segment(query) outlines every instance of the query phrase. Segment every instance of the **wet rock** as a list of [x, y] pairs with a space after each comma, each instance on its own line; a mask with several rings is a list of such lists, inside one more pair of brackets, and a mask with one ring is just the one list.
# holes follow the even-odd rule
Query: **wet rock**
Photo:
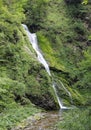
[[[61, 113], [54, 111], [50, 111], [52, 112], [40, 113], [39, 113], [26, 119], [27, 120], [22, 121], [22, 123], [20, 123], [20, 126], [16, 126], [18, 127], [11, 129], [14, 130], [56, 130], [56, 126], [55, 125], [58, 120], [63, 120], [61, 114]], [[24, 127], [23, 124], [26, 124]]]
[[51, 97], [50, 93], [47, 93], [47, 94], [39, 96], [37, 95], [30, 95], [32, 94], [26, 96], [31, 100], [32, 103], [36, 105], [45, 109], [46, 110], [57, 110], [58, 108], [58, 107], [52, 96]]

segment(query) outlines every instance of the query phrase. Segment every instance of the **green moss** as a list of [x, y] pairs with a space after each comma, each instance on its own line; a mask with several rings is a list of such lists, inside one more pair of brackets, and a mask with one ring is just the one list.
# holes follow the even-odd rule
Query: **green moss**
[[70, 93], [71, 91], [73, 101], [75, 104], [80, 106], [81, 105], [85, 105], [86, 101], [86, 100], [83, 95], [79, 92], [79, 90], [69, 88]]
[[59, 57], [55, 55], [57, 55], [57, 53], [52, 47], [51, 43], [43, 34], [39, 33], [38, 34], [39, 45], [44, 54], [44, 57], [45, 55], [47, 62], [48, 60], [49, 66], [54, 67], [60, 70], [65, 70], [65, 68], [62, 63], [59, 59]]

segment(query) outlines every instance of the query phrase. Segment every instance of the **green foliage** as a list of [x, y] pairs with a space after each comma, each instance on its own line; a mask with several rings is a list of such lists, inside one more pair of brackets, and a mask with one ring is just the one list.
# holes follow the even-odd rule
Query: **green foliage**
[[[25, 11], [27, 10], [26, 14], [27, 20], [26, 22], [30, 28], [33, 32], [37, 32], [38, 37], [39, 45], [52, 70], [54, 71], [52, 72], [57, 74], [59, 78], [64, 80], [63, 81], [68, 87], [68, 90], [71, 92], [73, 100], [74, 100], [74, 104], [81, 105], [79, 104], [83, 105], [85, 104], [87, 100], [84, 100], [84, 97], [80, 91], [82, 87], [89, 86], [85, 84], [89, 84], [90, 87], [90, 79], [91, 75], [87, 74], [83, 76], [84, 71], [80, 69], [83, 68], [79, 64], [84, 58], [83, 54], [83, 50], [87, 50], [87, 43], [86, 45], [88, 35], [90, 35], [90, 31], [88, 31], [86, 24], [85, 18], [89, 16], [88, 12], [90, 12], [90, 7], [86, 6], [85, 7], [81, 4], [76, 4], [82, 1], [68, 1], [73, 3], [75, 4], [71, 4], [67, 5], [63, 0], [53, 1], [48, 0], [46, 4], [45, 5], [42, 1], [40, 2], [36, 0], [36, 4], [35, 1], [31, 1], [31, 2], [30, 6], [28, 3], [28, 11], [25, 5]], [[67, 99], [67, 96], [64, 96], [65, 95], [63, 91], [58, 94], [64, 97], [63, 98]], [[28, 15], [29, 10], [31, 10], [31, 11]], [[65, 83], [65, 78], [67, 82]], [[38, 9], [40, 6], [40, 10]], [[76, 89], [76, 87], [78, 88], [80, 89]], [[63, 73], [66, 72], [68, 73]], [[76, 90], [73, 89], [75, 88]]]
[[36, 1], [32, 0], [31, 1], [29, 0], [28, 0], [26, 5], [25, 6], [25, 10], [26, 16], [27, 18], [26, 23], [30, 28], [31, 26], [31, 30], [33, 31], [36, 30], [40, 28], [40, 24], [43, 20], [43, 17], [45, 17], [45, 13], [44, 6], [46, 6], [46, 5], [49, 0], [34, 0]]
[[82, 4], [85, 4], [85, 6], [88, 2], [88, 0], [83, 0]]
[[[56, 107], [57, 103], [52, 91], [50, 88], [51, 86], [51, 79], [48, 75], [44, 68], [38, 61], [35, 53], [31, 45], [23, 28], [20, 23], [25, 20], [25, 16], [23, 12], [23, 7], [26, 4], [27, 0], [6, 0], [8, 1], [4, 0], [0, 2], [0, 116], [0, 129], [4, 130], [9, 129], [10, 129], [19, 122], [28, 116], [34, 113], [36, 113], [37, 109], [35, 109], [31, 103], [31, 97], [35, 96], [36, 98], [34, 102], [38, 102], [37, 98], [41, 99], [42, 103], [42, 107], [51, 100], [54, 106]], [[48, 96], [48, 100], [46, 99], [46, 95]], [[45, 100], [43, 103], [43, 98], [45, 98]], [[47, 104], [46, 107], [48, 107]]]
[[49, 63], [50, 63], [51, 67], [54, 67], [55, 65], [55, 67], [60, 69], [63, 70], [64, 70], [64, 66], [63, 66], [61, 61], [58, 60], [60, 59], [56, 56], [57, 54], [57, 53], [52, 47], [51, 42], [49, 42], [49, 40], [40, 32], [36, 33], [38, 34], [39, 45], [45, 55], [46, 58]]
[[25, 92], [25, 85], [22, 83], [20, 83], [16, 81], [6, 78], [2, 78], [1, 76], [0, 81], [0, 112], [4, 110], [5, 109], [7, 109], [10, 105], [14, 103], [14, 101], [17, 96], [21, 97], [24, 96]]
[[91, 87], [90, 81], [91, 77], [90, 72], [91, 74], [90, 70], [91, 72], [91, 61], [90, 63], [91, 59], [91, 55], [90, 50], [86, 51], [84, 53], [84, 58], [79, 64], [79, 70], [78, 75], [78, 79], [79, 79], [81, 80], [76, 83], [78, 84], [79, 82], [79, 85], [78, 86], [85, 89], [88, 88], [86, 89], [90, 89]]
[[79, 20], [77, 21], [75, 21], [73, 27], [74, 25], [74, 30], [80, 35], [85, 35], [86, 29], [85, 31], [84, 24], [81, 24], [83, 23]]
[[86, 108], [88, 109], [78, 109], [67, 111], [67, 114], [66, 112], [62, 113], [64, 114], [64, 119], [58, 123], [57, 130], [63, 129], [64, 130], [90, 130], [91, 126], [91, 113], [90, 115], [91, 108]]
[[14, 128], [17, 124], [18, 126], [20, 122], [21, 125], [21, 121], [28, 117], [37, 113], [40, 112], [40, 109], [36, 109], [32, 104], [28, 105], [27, 105], [24, 107], [14, 104], [13, 103], [11, 109], [6, 110], [0, 117], [0, 130], [6, 130]]
[[[57, 75], [66, 85], [66, 86], [71, 93], [74, 101], [76, 105], [84, 105], [86, 101], [90, 104], [90, 98], [87, 90], [90, 90], [90, 85], [91, 87], [90, 81], [91, 77], [90, 75], [91, 65], [90, 60], [91, 62], [91, 56], [90, 51], [85, 51], [83, 58], [82, 54], [82, 50], [85, 50], [87, 46], [86, 44], [88, 32], [86, 25], [89, 23], [84, 21], [84, 16], [90, 16], [86, 14], [89, 12], [85, 10], [82, 5], [75, 5], [77, 6], [71, 5], [67, 6], [63, 0], [52, 1], [50, 0], [11, 0], [1, 0], [0, 3], [0, 110], [1, 114], [0, 121], [0, 126], [2, 130], [9, 129], [13, 126], [18, 122], [30, 115], [36, 112], [36, 110], [31, 103], [30, 99], [36, 104], [41, 105], [41, 104], [45, 106], [50, 105], [50, 100], [57, 106], [55, 95], [51, 86], [51, 79], [48, 75], [44, 68], [37, 60], [36, 55], [28, 39], [24, 30], [21, 26], [21, 22], [26, 22], [29, 27], [33, 32], [37, 31], [39, 44], [51, 68], [55, 71]], [[58, 95], [63, 95], [67, 100], [67, 97], [63, 92]], [[75, 123], [75, 128], [80, 129], [81, 125], [77, 127]], [[88, 97], [89, 98], [84, 101], [84, 97]], [[73, 88], [68, 87], [73, 85]], [[86, 123], [85, 120], [81, 123]], [[25, 14], [27, 18], [25, 20]], [[30, 106], [26, 106], [27, 103]], [[46, 99], [46, 102], [43, 101]], [[49, 102], [49, 104], [45, 104]]]
[[91, 40], [91, 35], [89, 35], [88, 40]]
[[23, 19], [24, 21], [23, 7], [22, 9], [23, 3], [23, 1], [20, 5], [22, 6], [19, 6], [19, 1], [15, 0], [12, 1], [12, 2], [8, 0], [9, 1], [5, 1], [1, 2], [3, 3], [0, 9], [0, 15], [1, 13], [0, 18], [1, 20], [5, 20], [10, 23], [12, 22], [13, 23], [20, 23]]
[[[31, 31], [33, 26], [34, 28], [33, 29], [34, 33], [36, 30], [37, 29], [37, 31], [40, 47], [45, 55], [46, 59], [47, 59], [50, 66], [54, 67], [54, 66], [59, 69], [65, 70], [67, 66], [67, 69], [71, 68], [72, 65], [76, 63], [81, 59], [81, 53], [79, 47], [76, 46], [83, 46], [81, 45], [83, 44], [79, 45], [81, 40], [82, 43], [84, 38], [85, 40], [85, 36], [86, 30], [81, 20], [74, 19], [72, 15], [73, 11], [78, 12], [83, 7], [79, 6], [79, 8], [77, 8], [74, 6], [69, 7], [69, 10], [68, 8], [63, 1], [59, 1], [59, 0], [55, 3], [55, 2], [48, 1], [47, 5], [42, 5], [40, 6], [43, 6], [43, 11], [40, 7], [41, 13], [45, 14], [45, 16], [39, 13], [41, 15], [32, 15], [35, 14], [32, 10], [33, 10], [37, 13], [36, 9], [30, 4], [30, 6], [28, 3], [28, 8], [31, 10], [32, 16], [36, 17], [34, 19], [26, 15], [27, 17], [27, 21], [26, 21], [31, 29]], [[31, 4], [35, 5], [37, 3], [38, 3], [37, 0], [35, 4], [34, 2]], [[33, 25], [32, 25], [31, 21], [34, 20], [35, 19], [36, 19], [35, 22], [33, 21]], [[40, 20], [41, 21], [37, 22], [37, 16], [39, 21]], [[71, 13], [69, 16], [69, 12], [71, 12]], [[40, 28], [37, 28], [37, 24], [38, 24], [38, 27]], [[26, 6], [25, 8], [27, 9]], [[75, 18], [75, 13], [74, 16]], [[43, 4], [43, 2], [41, 3]], [[39, 4], [36, 5], [37, 6]], [[32, 20], [30, 20], [31, 18]], [[27, 15], [27, 12], [26, 13]], [[39, 30], [41, 31], [38, 31]]]

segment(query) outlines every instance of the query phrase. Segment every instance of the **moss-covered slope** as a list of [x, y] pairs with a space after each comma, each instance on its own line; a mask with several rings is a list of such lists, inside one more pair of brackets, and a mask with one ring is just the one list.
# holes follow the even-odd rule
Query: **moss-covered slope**
[[[78, 4], [79, 3], [68, 4], [63, 0], [59, 0], [55, 1], [49, 0], [40, 1], [36, 0], [36, 2], [32, 0], [32, 2], [28, 1], [28, 3], [25, 7], [25, 11], [27, 19], [27, 21], [26, 22], [33, 32], [37, 32], [40, 47], [42, 51], [50, 66], [51, 70], [55, 76], [54, 75], [54, 80], [56, 76], [56, 80], [58, 83], [60, 79], [64, 84], [67, 89], [71, 92], [74, 104], [77, 105], [86, 104], [87, 103], [89, 99], [88, 99], [81, 94], [79, 93], [84, 91], [86, 83], [90, 88], [90, 86], [86, 80], [90, 74], [81, 79], [82, 71], [85, 71], [79, 68], [83, 66], [80, 62], [85, 59], [84, 58], [84, 54], [83, 52], [90, 48], [90, 40], [87, 38], [90, 37], [91, 32], [91, 28], [90, 24], [91, 18], [90, 14], [91, 10], [91, 4], [86, 5]], [[61, 98], [66, 99], [67, 103], [69, 100], [68, 95], [63, 89], [61, 83], [60, 86], [59, 84], [61, 90], [62, 89], [59, 94]], [[88, 71], [86, 65], [84, 69]], [[83, 79], [85, 79], [85, 84]]]

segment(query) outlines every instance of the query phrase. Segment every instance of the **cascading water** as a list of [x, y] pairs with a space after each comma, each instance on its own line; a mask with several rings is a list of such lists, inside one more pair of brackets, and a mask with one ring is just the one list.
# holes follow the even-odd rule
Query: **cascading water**
[[[42, 64], [45, 68], [47, 72], [49, 75], [50, 77], [51, 75], [50, 70], [48, 65], [46, 61], [41, 53], [39, 47], [38, 49], [37, 37], [35, 33], [30, 33], [29, 29], [28, 28], [25, 24], [22, 24], [23, 28], [25, 29], [30, 42], [31, 43], [33, 48], [37, 54], [39, 62], [42, 63]], [[59, 97], [57, 93], [56, 86], [55, 88], [55, 84], [52, 85], [52, 86], [54, 90], [56, 96], [60, 107], [62, 109], [69, 109], [67, 107], [63, 106]]]
[[28, 35], [29, 40], [32, 45], [33, 48], [37, 54], [39, 62], [42, 63], [42, 64], [45, 68], [49, 75], [51, 76], [51, 75], [48, 64], [47, 63], [45, 60], [38, 47], [37, 41], [37, 37], [35, 33], [30, 33], [29, 29], [28, 28], [25, 24], [22, 24], [22, 25], [26, 31], [27, 33], [27, 37]]

